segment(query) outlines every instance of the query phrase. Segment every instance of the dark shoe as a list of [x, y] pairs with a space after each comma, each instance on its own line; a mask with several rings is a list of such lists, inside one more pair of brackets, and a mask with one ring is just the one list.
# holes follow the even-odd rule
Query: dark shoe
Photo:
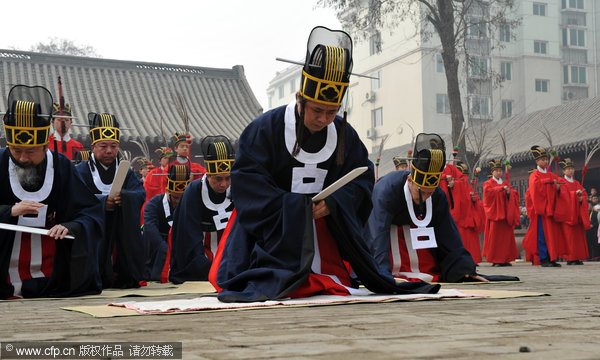
[[577, 261], [573, 261], [575, 262], [574, 265], [584, 265], [583, 261], [579, 260], [575, 260]]
[[561, 264], [560, 264], [555, 261], [551, 261], [551, 263], [550, 261], [551, 267], [561, 267]]
[[510, 263], [503, 263], [498, 266], [504, 267], [511, 266], [513, 265]]
[[567, 261], [567, 265], [577, 265], [577, 261]]
[[541, 261], [541, 266], [544, 267], [552, 267], [552, 265], [550, 261], [546, 259]]

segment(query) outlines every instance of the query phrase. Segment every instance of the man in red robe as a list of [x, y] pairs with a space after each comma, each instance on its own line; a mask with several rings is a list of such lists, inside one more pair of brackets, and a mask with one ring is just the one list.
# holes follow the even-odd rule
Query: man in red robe
[[159, 166], [156, 167], [149, 171], [144, 182], [144, 187], [146, 191], [146, 202], [153, 198], [156, 195], [164, 193], [167, 185], [167, 178], [169, 158], [172, 154], [172, 150], [166, 147], [162, 147], [155, 150], [158, 155]]
[[206, 169], [202, 165], [195, 163], [190, 160], [190, 148], [191, 140], [190, 135], [181, 133], [174, 133], [171, 139], [172, 143], [172, 148], [176, 156], [170, 159], [169, 166], [173, 164], [185, 165], [189, 168], [192, 175], [192, 181], [198, 179], [202, 178], [205, 173], [206, 173]]
[[587, 193], [581, 184], [573, 178], [574, 170], [574, 165], [570, 158], [566, 158], [559, 162], [566, 184], [562, 185], [564, 196], [561, 195], [560, 208], [565, 209], [565, 216], [554, 216], [560, 221], [565, 238], [567, 249], [566, 259], [568, 265], [583, 265], [582, 259], [588, 259], [588, 252], [585, 231], [591, 228], [590, 220], [588, 212]]
[[154, 167], [151, 160], [149, 160], [145, 158], [139, 158], [137, 161], [140, 167], [138, 171], [138, 175], [141, 181], [145, 182], [147, 176], [150, 170], [152, 170]]
[[566, 249], [561, 224], [554, 218], [557, 208], [557, 199], [560, 194], [562, 181], [548, 169], [549, 165], [548, 152], [543, 147], [535, 145], [530, 149], [536, 161], [537, 169], [529, 175], [529, 187], [526, 194], [527, 213], [530, 218], [530, 225], [523, 241], [523, 246], [527, 253], [527, 257], [534, 265], [540, 264], [544, 267], [560, 267], [556, 260], [566, 253]]
[[456, 223], [463, 242], [464, 247], [468, 250], [476, 264], [482, 262], [481, 249], [479, 234], [484, 232], [485, 222], [485, 217], [482, 203], [478, 195], [468, 182], [469, 169], [467, 164], [461, 161], [457, 161], [455, 168], [459, 170], [459, 175], [454, 183], [455, 200], [458, 204], [451, 212]]
[[[70, 137], [69, 131], [72, 123], [72, 118], [52, 118], [51, 122], [54, 128], [55, 132], [48, 137], [48, 146], [50, 150], [54, 150], [56, 145], [56, 150], [66, 156], [72, 161], [74, 157], [74, 154], [79, 151], [83, 151], [84, 149], [83, 145], [79, 142]], [[62, 112], [58, 104], [53, 104], [53, 116], [71, 116], [71, 107], [67, 104], [63, 105]]]
[[510, 262], [519, 257], [514, 234], [514, 227], [518, 225], [520, 220], [519, 195], [509, 184], [502, 179], [503, 173], [503, 165], [501, 160], [490, 160], [492, 177], [484, 183], [484, 207], [487, 220], [485, 228], [483, 254], [486, 258], [486, 261], [493, 264], [492, 266], [511, 266]]

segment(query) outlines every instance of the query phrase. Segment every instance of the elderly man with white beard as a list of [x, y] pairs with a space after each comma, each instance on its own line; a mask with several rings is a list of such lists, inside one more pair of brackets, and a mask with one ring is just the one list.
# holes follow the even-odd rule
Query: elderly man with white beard
[[[0, 150], [0, 210], [0, 223], [49, 229], [45, 236], [24, 231], [0, 230], [0, 298], [37, 297], [60, 297], [99, 293], [101, 289], [97, 258], [97, 246], [102, 237], [101, 203], [86, 187], [69, 159], [63, 155], [47, 149], [52, 107], [52, 97], [47, 89], [37, 86], [33, 87], [18, 85], [11, 89], [8, 99], [8, 108], [4, 117], [4, 125], [8, 148]], [[76, 239], [67, 239], [66, 235], [73, 235]]]

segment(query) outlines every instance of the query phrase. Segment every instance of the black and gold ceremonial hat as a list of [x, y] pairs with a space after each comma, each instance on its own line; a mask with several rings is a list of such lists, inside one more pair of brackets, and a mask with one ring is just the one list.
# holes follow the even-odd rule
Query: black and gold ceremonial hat
[[74, 158], [74, 162], [78, 163], [80, 162], [90, 160], [91, 150], [81, 150], [83, 151], [79, 151], [75, 152]]
[[457, 161], [455, 165], [455, 166], [462, 174], [467, 175], [469, 174], [469, 169], [467, 164], [461, 161]]
[[184, 142], [188, 142], [186, 143], [191, 144], [191, 137], [189, 134], [181, 133], [177, 133], [179, 132], [172, 134], [171, 141], [171, 149], [175, 149], [179, 143]]
[[202, 151], [204, 156], [204, 162], [207, 169], [207, 174], [210, 175], [225, 174], [230, 173], [232, 165], [235, 160], [235, 153], [232, 145], [227, 137], [220, 135], [218, 136], [209, 136], [204, 138], [201, 144]]
[[443, 140], [438, 134], [433, 134], [419, 133], [415, 141], [414, 152], [414, 157], [411, 163], [411, 178], [414, 183], [423, 188], [434, 188], [438, 186], [443, 171], [445, 166], [446, 157], [445, 152], [445, 144]]
[[147, 168], [151, 169], [155, 166], [152, 163], [152, 161], [145, 158], [140, 158], [136, 160], [141, 170], [142, 169], [145, 167], [149, 167]]
[[154, 152], [158, 154], [158, 158], [159, 160], [163, 158], [164, 157], [171, 157], [173, 154], [173, 152], [171, 148], [164, 147], [160, 147], [155, 150], [156, 151]]
[[498, 169], [504, 169], [504, 166], [502, 160], [498, 159], [493, 159], [492, 161], [491, 159], [488, 163], [490, 166], [490, 172], [493, 172], [493, 170]]
[[167, 190], [171, 192], [178, 193], [183, 193], [185, 190], [190, 180], [191, 176], [190, 169], [187, 165], [176, 164], [169, 166], [167, 177]]
[[88, 113], [88, 117], [90, 128], [90, 134], [92, 138], [92, 145], [100, 141], [110, 140], [114, 141], [119, 142], [120, 134], [119, 124], [115, 116], [111, 114], [105, 113], [100, 114], [92, 112]]
[[533, 155], [535, 160], [537, 160], [541, 158], [546, 158], [548, 157], [548, 153], [546, 149], [538, 145], [533, 145], [530, 150]]
[[62, 115], [61, 112], [61, 108], [59, 104], [53, 103], [53, 107], [52, 112], [53, 115], [72, 116], [71, 107], [68, 105], [70, 104], [63, 104], [62, 109]]
[[394, 157], [393, 158], [393, 162], [395, 167], [396, 167], [403, 165], [408, 165], [408, 160], [406, 158]]
[[566, 158], [560, 161], [559, 160], [559, 164], [563, 170], [567, 168], [572, 167], [574, 168], [574, 164], [570, 158]]
[[33, 86], [17, 85], [11, 88], [8, 98], [8, 108], [4, 116], [4, 127], [8, 146], [20, 146], [29, 147], [42, 146], [47, 144], [49, 135], [53, 101], [52, 96], [46, 88], [39, 86]]
[[340, 106], [343, 97], [347, 89], [352, 68], [352, 39], [346, 32], [338, 30], [332, 30], [318, 25], [310, 33], [307, 45], [307, 51], [300, 84], [300, 95], [309, 100], [323, 104]]

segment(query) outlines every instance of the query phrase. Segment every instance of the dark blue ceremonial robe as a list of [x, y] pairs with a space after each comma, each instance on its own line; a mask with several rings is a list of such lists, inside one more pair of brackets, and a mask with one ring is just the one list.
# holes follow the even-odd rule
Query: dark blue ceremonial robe
[[[260, 301], [285, 297], [303, 284], [310, 274], [315, 248], [314, 244], [311, 194], [292, 191], [292, 187], [302, 188], [310, 187], [310, 183], [293, 175], [297, 171], [307, 171], [307, 175], [324, 176], [322, 190], [356, 167], [366, 166], [370, 169], [331, 195], [326, 201], [331, 214], [325, 218], [329, 232], [333, 235], [342, 259], [348, 261], [360, 281], [371, 291], [385, 293], [436, 292], [439, 287], [423, 283], [411, 283], [396, 285], [392, 275], [378, 270], [361, 235], [371, 209], [370, 196], [374, 181], [373, 165], [368, 159], [367, 152], [355, 131], [350, 125], [346, 124], [344, 162], [341, 166], [336, 164], [336, 149], [337, 137], [341, 136], [342, 119], [338, 116], [334, 121], [335, 132], [328, 129], [321, 130], [325, 137], [337, 135], [333, 140], [333, 151], [327, 159], [317, 161], [316, 167], [310, 170], [290, 154], [289, 147], [286, 143], [286, 119], [291, 119], [292, 104], [269, 111], [255, 119], [244, 131], [240, 138], [236, 161], [231, 172], [233, 197], [236, 203], [237, 216], [232, 223], [230, 232], [223, 247], [221, 260], [216, 271], [216, 285], [222, 289], [218, 296], [223, 302], [250, 301]], [[322, 149], [331, 145], [328, 139]]]
[[167, 257], [168, 245], [168, 237], [173, 219], [172, 213], [174, 209], [168, 201], [169, 210], [168, 217], [165, 212], [165, 200], [166, 194], [164, 193], [155, 196], [147, 202], [144, 211], [143, 237], [147, 247], [148, 254], [146, 260], [146, 278], [150, 280], [160, 281], [164, 265]]
[[[206, 281], [212, 262], [212, 254], [210, 250], [210, 245], [205, 242], [207, 233], [220, 238], [223, 229], [217, 229], [214, 218], [219, 212], [209, 209], [205, 203], [205, 200], [217, 205], [224, 204], [224, 211], [230, 215], [234, 207], [233, 202], [224, 203], [228, 194], [218, 194], [214, 192], [206, 180], [198, 179], [188, 185], [174, 215], [174, 223], [172, 231], [172, 244], [169, 280], [174, 283], [181, 283], [185, 281]], [[209, 199], [203, 199], [202, 190]], [[227, 224], [224, 218], [225, 223], [220, 228]], [[207, 253], [211, 255], [209, 259]]]
[[[114, 211], [107, 211], [104, 207], [105, 223], [105, 236], [99, 250], [99, 262], [103, 288], [125, 288], [140, 287], [139, 281], [145, 280], [145, 257], [147, 249], [142, 237], [140, 226], [141, 209], [145, 199], [145, 191], [142, 183], [133, 171], [129, 169], [121, 190], [121, 206], [117, 206]], [[100, 200], [105, 207], [107, 197], [96, 186], [93, 179], [89, 161], [85, 161], [76, 167], [87, 186]]]
[[[390, 249], [390, 231], [391, 225], [410, 225], [412, 221], [409, 214], [404, 193], [404, 188], [409, 172], [400, 171], [391, 173], [383, 177], [375, 184], [372, 197], [373, 203], [373, 210], [369, 218], [367, 236], [371, 251], [380, 267], [387, 272], [391, 274]], [[471, 256], [464, 247], [456, 225], [450, 213], [447, 198], [443, 190], [438, 187], [432, 196], [432, 217], [428, 227], [433, 227], [438, 247], [429, 249], [432, 253], [441, 273], [441, 281], [456, 282], [463, 280], [465, 275], [476, 275], [475, 264]], [[410, 206], [415, 206], [413, 202]]]
[[[53, 223], [65, 225], [76, 238], [54, 240], [55, 248], [51, 277], [36, 277], [22, 281], [22, 297], [55, 297], [76, 296], [99, 293], [101, 289], [97, 248], [103, 236], [103, 226], [102, 205], [88, 189], [81, 179], [70, 160], [65, 155], [52, 153], [54, 177], [51, 190], [47, 198], [38, 202], [48, 205], [47, 220]], [[15, 194], [10, 184], [8, 167], [9, 159], [9, 149], [0, 149], [0, 205], [0, 222], [13, 224], [17, 224], [18, 218], [10, 216], [12, 206], [21, 201]], [[15, 231], [0, 230], [0, 289], [0, 298], [4, 299], [13, 295], [14, 287], [7, 282]]]

